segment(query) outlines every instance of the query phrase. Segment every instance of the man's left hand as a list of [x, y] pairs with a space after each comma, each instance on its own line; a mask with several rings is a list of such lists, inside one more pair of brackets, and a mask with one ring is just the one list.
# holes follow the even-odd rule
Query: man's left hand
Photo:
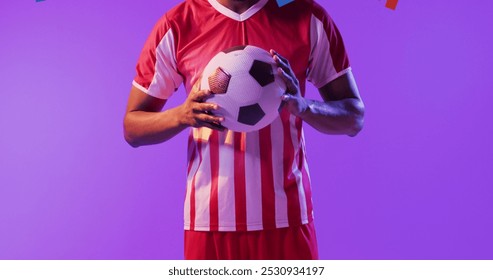
[[305, 112], [308, 108], [308, 102], [301, 95], [299, 87], [299, 82], [294, 73], [290, 65], [288, 60], [279, 54], [274, 50], [270, 50], [270, 53], [275, 61], [279, 67], [278, 72], [281, 77], [286, 85], [286, 91], [282, 98], [284, 105], [282, 106], [287, 106], [289, 112], [297, 116], [299, 116]]

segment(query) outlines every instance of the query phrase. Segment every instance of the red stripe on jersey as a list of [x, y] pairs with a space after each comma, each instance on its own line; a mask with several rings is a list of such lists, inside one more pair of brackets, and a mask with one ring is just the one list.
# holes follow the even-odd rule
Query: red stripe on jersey
[[281, 116], [283, 120], [284, 138], [284, 159], [283, 163], [284, 177], [284, 187], [287, 198], [288, 210], [288, 217], [289, 225], [297, 225], [301, 224], [301, 211], [299, 203], [299, 197], [298, 186], [292, 170], [293, 169], [294, 153], [294, 149], [291, 137], [290, 120], [290, 113], [286, 109], [281, 112]]
[[271, 133], [270, 126], [267, 126], [259, 131], [260, 154], [261, 176], [262, 209], [262, 213], [263, 229], [269, 229], [276, 228], [275, 215], [275, 197], [273, 177], [272, 148]]
[[217, 231], [219, 226], [218, 201], [218, 195], [219, 163], [219, 141], [218, 132], [214, 130], [211, 133], [209, 141], [210, 153], [211, 175], [211, 182], [210, 205], [210, 231]]
[[[189, 175], [190, 177], [191, 168], [195, 160], [196, 154], [196, 146], [194, 141], [193, 140], [193, 135], [194, 134], [190, 133], [188, 141], [188, 160], [187, 175], [187, 179]], [[189, 213], [191, 219], [192, 206], [191, 203], [192, 201], [194, 202], [195, 200], [195, 196], [194, 185], [195, 175], [192, 180], [192, 183], [190, 187], [190, 195], [189, 202], [190, 200]], [[185, 195], [185, 201], [187, 198], [186, 193]], [[193, 228], [192, 224], [189, 225]], [[195, 207], [195, 203], [193, 206], [194, 207]], [[195, 210], [194, 208], [193, 213]], [[192, 223], [193, 219], [191, 222]]]
[[237, 231], [247, 231], [246, 196], [246, 190], [245, 167], [245, 140], [246, 136], [245, 133], [234, 132], [234, 177], [235, 199], [236, 228]]
[[190, 174], [191, 168], [195, 159], [196, 153], [196, 146], [194, 141], [193, 140], [193, 133], [190, 133], [188, 140], [188, 154], [189, 158], [188, 159], [187, 176], [191, 175]]
[[[285, 109], [282, 114], [282, 123], [270, 128], [269, 132], [255, 132], [251, 138], [249, 134], [230, 134], [231, 142], [223, 143], [223, 135], [221, 131], [193, 138], [189, 146], [188, 182], [186, 209], [186, 216], [190, 212], [190, 230], [230, 231], [253, 230], [286, 225], [286, 219], [292, 227], [305, 221], [305, 207], [310, 212], [311, 206], [308, 171], [303, 149], [304, 144], [299, 125]], [[147, 83], [138, 83], [146, 88], [157, 75], [170, 81], [178, 81], [177, 76], [181, 76], [188, 93], [210, 59], [219, 51], [242, 43], [254, 45], [268, 49], [273, 48], [288, 58], [299, 81], [301, 90], [304, 96], [304, 82], [310, 56], [310, 24], [315, 15], [322, 23], [326, 34], [317, 34], [331, 39], [330, 48], [324, 48], [324, 58], [335, 57], [334, 51], [342, 51], [342, 39], [331, 40], [338, 32], [326, 12], [311, 0], [300, 0], [280, 9], [273, 0], [247, 20], [240, 21], [225, 17], [204, 0], [185, 1], [169, 11], [150, 35], [149, 46], [145, 48], [139, 62], [138, 76]], [[347, 57], [344, 52], [344, 59], [333, 61], [335, 69], [346, 69]], [[156, 56], [164, 55], [159, 60], [176, 67], [156, 67]], [[193, 129], [195, 133], [200, 133], [203, 129]], [[157, 50], [163, 53], [156, 53], [156, 47], [163, 42]], [[279, 219], [273, 222], [270, 215]], [[327, 64], [322, 60], [316, 60], [321, 64]], [[227, 179], [218, 175], [232, 176]], [[267, 140], [258, 141], [261, 136]], [[249, 157], [255, 159], [251, 164]], [[169, 35], [164, 35], [171, 28]]]
[[[195, 222], [196, 211], [195, 206], [195, 185], [197, 173], [195, 173], [192, 180], [190, 194], [190, 230], [194, 230]], [[196, 149], [198, 153], [199, 157], [199, 161], [198, 165], [200, 166], [200, 165], [202, 161], [202, 152], [201, 150], [202, 146], [202, 142], [197, 140], [197, 144]]]

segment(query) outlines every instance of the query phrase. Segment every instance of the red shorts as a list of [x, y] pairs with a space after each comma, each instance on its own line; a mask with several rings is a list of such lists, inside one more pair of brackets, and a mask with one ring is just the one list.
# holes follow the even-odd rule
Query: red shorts
[[318, 259], [318, 250], [314, 226], [313, 222], [304, 225], [270, 230], [231, 232], [185, 231], [185, 259], [190, 260], [230, 260], [247, 259], [256, 260], [271, 259], [280, 260], [287, 259], [295, 260], [306, 259], [310, 260], [314, 259]]

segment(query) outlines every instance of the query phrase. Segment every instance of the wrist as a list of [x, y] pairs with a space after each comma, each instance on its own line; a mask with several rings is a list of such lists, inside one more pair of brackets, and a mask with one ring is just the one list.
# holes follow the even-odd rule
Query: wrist
[[310, 102], [306, 99], [303, 97], [300, 98], [299, 107], [299, 114], [298, 112], [297, 116], [303, 119], [304, 118], [310, 114], [311, 110]]
[[170, 109], [169, 109], [167, 113], [170, 114], [171, 118], [172, 119], [175, 126], [179, 128], [186, 128], [190, 126], [190, 124], [186, 121], [187, 119], [185, 116], [185, 109], [183, 108], [183, 104], [181, 104], [174, 108]]

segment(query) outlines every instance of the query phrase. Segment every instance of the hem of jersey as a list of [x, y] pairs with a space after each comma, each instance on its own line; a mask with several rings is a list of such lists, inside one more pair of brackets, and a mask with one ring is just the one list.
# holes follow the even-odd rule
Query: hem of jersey
[[139, 84], [134, 80], [132, 81], [132, 85], [140, 90], [145, 93], [148, 94], [148, 89], [147, 89]]
[[[246, 225], [247, 231], [269, 230], [275, 229], [286, 228], [290, 226], [288, 221], [278, 221], [280, 222], [276, 222], [276, 227], [274, 228], [266, 228], [268, 229], [263, 228], [262, 224]], [[236, 225], [232, 226], [219, 226], [217, 231], [221, 231], [234, 232], [238, 231]], [[209, 226], [205, 226], [195, 225], [193, 231], [211, 231]], [[314, 220], [312, 216], [311, 218], [303, 219], [300, 224], [293, 225], [295, 226], [299, 226], [307, 224]], [[189, 224], [185, 224], [184, 229], [186, 230], [190, 230], [190, 226]]]
[[339, 72], [334, 75], [331, 76], [325, 80], [321, 83], [313, 86], [317, 87], [315, 88], [320, 88], [324, 86], [334, 80], [343, 75], [348, 73], [352, 71], [351, 67], [349, 67]]
[[150, 93], [149, 90], [139, 84], [134, 80], [132, 82], [133, 87], [134, 86], [146, 94], [162, 100], [166, 100], [161, 97], [156, 96]]
[[268, 0], [261, 0], [252, 6], [247, 10], [243, 13], [239, 14], [227, 8], [221, 4], [216, 0], [208, 0], [212, 7], [225, 16], [238, 21], [245, 21], [256, 13], [261, 9], [267, 4]]

